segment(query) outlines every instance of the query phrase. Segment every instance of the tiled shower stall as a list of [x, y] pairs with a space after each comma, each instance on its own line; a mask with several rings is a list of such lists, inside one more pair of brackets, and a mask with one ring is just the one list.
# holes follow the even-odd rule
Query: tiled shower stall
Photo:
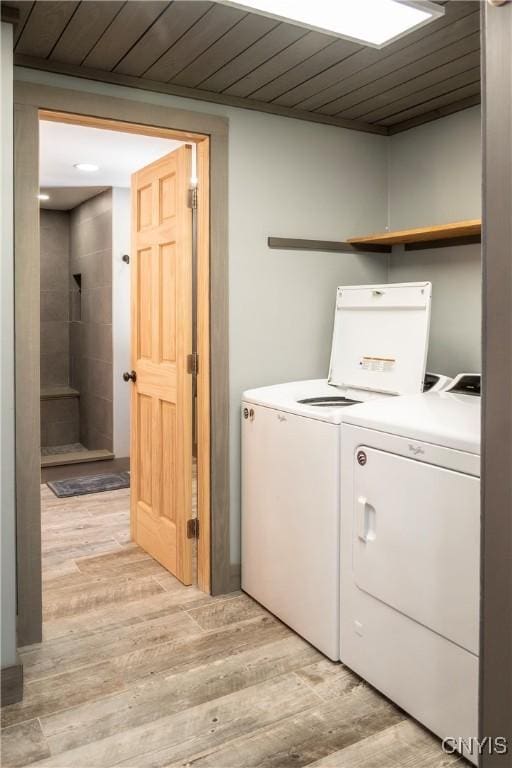
[[43, 464], [59, 462], [59, 458], [77, 460], [76, 453], [81, 453], [86, 460], [85, 451], [113, 451], [112, 310], [112, 190], [108, 189], [70, 210], [41, 210], [40, 226], [41, 252], [41, 451]]

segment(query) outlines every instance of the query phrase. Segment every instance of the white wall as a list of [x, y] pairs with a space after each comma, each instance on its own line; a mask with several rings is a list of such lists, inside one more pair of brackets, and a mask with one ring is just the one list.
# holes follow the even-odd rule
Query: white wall
[[431, 280], [433, 287], [430, 341], [427, 367], [431, 371], [454, 375], [461, 372], [481, 372], [481, 245], [476, 244], [453, 247], [409, 252], [401, 250], [390, 258], [389, 282], [403, 282], [419, 280]]
[[116, 458], [130, 456], [130, 387], [122, 379], [123, 372], [131, 369], [130, 338], [130, 272], [129, 265], [122, 261], [122, 256], [130, 253], [130, 189], [115, 187], [112, 191], [112, 330], [113, 356], [113, 448]]
[[[389, 143], [389, 223], [391, 230], [481, 217], [481, 154], [480, 109], [475, 107], [391, 137]], [[432, 314], [428, 366], [431, 370], [453, 375], [461, 371], [481, 371], [481, 247], [477, 245], [405, 252], [395, 248], [389, 263], [389, 281], [430, 280], [433, 284]]]
[[481, 217], [481, 142], [480, 107], [474, 107], [390, 137], [389, 142], [389, 223], [391, 229], [419, 227]]
[[14, 390], [13, 264], [13, 187], [12, 178], [13, 156], [12, 29], [10, 24], [2, 23], [0, 42], [0, 136], [1, 158], [0, 174], [1, 188], [0, 224], [1, 262], [0, 289], [0, 398], [1, 408], [0, 431], [0, 493], [1, 515], [1, 663], [2, 667], [14, 665], [16, 661], [16, 629], [15, 498]]
[[140, 101], [227, 116], [230, 122], [229, 151], [229, 223], [231, 458], [231, 557], [233, 562], [239, 562], [239, 406], [241, 393], [246, 388], [275, 382], [326, 375], [327, 370], [335, 289], [339, 283], [385, 281], [387, 272], [386, 258], [314, 253], [269, 251], [265, 243], [268, 235], [328, 239], [342, 239], [360, 231], [384, 228], [387, 216], [386, 186], [387, 163], [386, 138], [249, 111], [40, 72], [20, 69], [16, 71], [16, 78]]

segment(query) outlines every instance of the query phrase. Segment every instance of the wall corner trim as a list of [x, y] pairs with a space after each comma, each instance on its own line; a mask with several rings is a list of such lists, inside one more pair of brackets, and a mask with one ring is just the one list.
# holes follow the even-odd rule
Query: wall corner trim
[[16, 703], [22, 700], [23, 696], [23, 666], [19, 659], [15, 665], [1, 668], [1, 707]]

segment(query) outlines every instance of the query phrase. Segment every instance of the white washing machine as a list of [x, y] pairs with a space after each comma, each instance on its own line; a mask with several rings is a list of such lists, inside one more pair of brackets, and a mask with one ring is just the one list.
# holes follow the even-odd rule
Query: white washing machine
[[[391, 285], [339, 287], [337, 297], [329, 376], [327, 380], [302, 381], [250, 390], [244, 393], [242, 405], [242, 588], [332, 660], [339, 659], [339, 578], [340, 426], [342, 412], [357, 402], [422, 391], [429, 334], [431, 283]], [[438, 387], [446, 385], [446, 378], [429, 378], [428, 386]]]
[[479, 617], [480, 507], [480, 413], [479, 376], [466, 374], [458, 377], [446, 391], [362, 404], [343, 413], [341, 463], [341, 660], [440, 737], [477, 737]]

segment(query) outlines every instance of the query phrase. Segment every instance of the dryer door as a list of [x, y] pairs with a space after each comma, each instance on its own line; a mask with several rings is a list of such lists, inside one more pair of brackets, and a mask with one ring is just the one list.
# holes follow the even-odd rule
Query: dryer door
[[478, 478], [382, 451], [361, 446], [357, 452], [364, 451], [367, 463], [359, 463], [355, 455], [353, 568], [356, 583], [359, 588], [413, 619], [474, 653], [478, 653], [479, 559], [480, 511]]

